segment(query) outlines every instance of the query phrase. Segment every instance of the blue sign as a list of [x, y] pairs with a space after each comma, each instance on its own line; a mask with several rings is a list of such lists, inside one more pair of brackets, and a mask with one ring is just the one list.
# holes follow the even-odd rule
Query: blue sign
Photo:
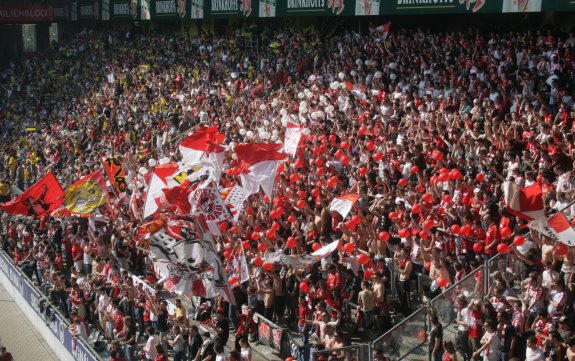
[[[47, 326], [55, 336], [75, 359], [79, 361], [100, 361], [82, 341], [73, 336], [67, 327], [69, 325], [57, 314], [53, 312], [51, 319], [45, 320]], [[42, 318], [45, 317], [39, 308], [39, 300], [43, 297], [22, 275], [10, 259], [4, 253], [0, 253], [0, 268], [2, 271], [22, 296], [28, 305]]]

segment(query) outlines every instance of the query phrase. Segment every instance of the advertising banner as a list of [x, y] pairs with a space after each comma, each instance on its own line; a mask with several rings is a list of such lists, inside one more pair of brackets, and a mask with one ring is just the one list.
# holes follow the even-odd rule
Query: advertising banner
[[100, 20], [100, 5], [99, 1], [94, 1], [92, 2], [82, 2], [78, 3], [78, 19], [85, 20]]
[[286, 335], [286, 330], [276, 325], [259, 314], [255, 313], [258, 319], [258, 326], [259, 342], [279, 352], [281, 356], [283, 350], [282, 348], [284, 344], [284, 338]]
[[[89, 361], [99, 361], [83, 343], [75, 338], [68, 329], [66, 322], [63, 321], [58, 314], [52, 314], [49, 318], [45, 320], [48, 327], [53, 334], [76, 360]], [[39, 302], [43, 297], [21, 274], [8, 257], [4, 253], [0, 253], [0, 269], [15, 287], [22, 296], [27, 304], [42, 318], [45, 318], [39, 306]]]
[[0, 5], [0, 23], [27, 23], [51, 21], [54, 19], [52, 5], [34, 4], [27, 5], [15, 3], [17, 4], [5, 5]]
[[109, 21], [110, 19], [110, 1], [112, 0], [100, 0], [102, 1], [101, 6], [101, 20], [105, 21]]
[[151, 18], [156, 20], [167, 19], [172, 19], [172, 20], [185, 18], [188, 14], [188, 7], [187, 0], [157, 0], [152, 2], [151, 13]]
[[354, 0], [287, 0], [285, 1], [277, 2], [277, 11], [279, 16], [349, 16], [354, 15], [356, 10], [356, 4]]
[[258, 17], [259, 14], [258, 7], [260, 0], [214, 0], [208, 1], [204, 0], [205, 5], [204, 9], [206, 17], [217, 18], [227, 18], [250, 17]]
[[459, 14], [488, 13], [501, 13], [503, 0], [387, 0], [380, 2], [380, 14], [385, 15], [399, 15], [422, 14]]
[[190, 15], [191, 19], [203, 19], [204, 17], [204, 11], [205, 7], [204, 0], [189, 0], [191, 9], [190, 11]]
[[111, 8], [110, 10], [112, 20], [135, 19], [137, 16], [137, 0], [130, 1], [130, 0], [124, 1], [113, 1], [111, 4]]

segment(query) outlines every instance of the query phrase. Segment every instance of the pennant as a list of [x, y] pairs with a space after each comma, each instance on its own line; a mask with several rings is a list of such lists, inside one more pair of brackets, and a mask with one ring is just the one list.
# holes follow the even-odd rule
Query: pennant
[[11, 201], [0, 204], [3, 210], [8, 214], [40, 217], [53, 211], [63, 204], [64, 200], [64, 192], [56, 177], [53, 172], [50, 172]]
[[210, 182], [199, 187], [192, 192], [189, 197], [189, 202], [191, 206], [190, 214], [195, 215], [202, 215], [205, 221], [216, 222], [223, 221], [231, 218], [231, 214], [222, 199], [220, 193], [213, 182]]
[[554, 240], [554, 241], [563, 243], [569, 246], [575, 246], [575, 231], [565, 216], [562, 212], [559, 212], [546, 219], [544, 218], [533, 221], [529, 223], [529, 227]]
[[359, 194], [347, 194], [339, 197], [334, 198], [330, 204], [330, 211], [334, 211], [342, 215], [343, 219], [348, 215], [356, 201], [359, 199]]
[[268, 197], [273, 197], [273, 187], [278, 163], [287, 158], [287, 154], [280, 152], [282, 145], [278, 144], [240, 144], [235, 146], [236, 155], [242, 171], [241, 176], [242, 186], [250, 195], [258, 192], [260, 185]]
[[543, 195], [541, 187], [537, 182], [532, 185], [524, 188], [520, 188], [513, 182], [507, 181], [503, 183], [504, 200], [510, 213], [526, 220], [531, 221], [545, 217]]
[[83, 216], [89, 215], [95, 212], [98, 208], [107, 203], [108, 199], [106, 180], [104, 176], [104, 171], [100, 169], [85, 176], [75, 183], [68, 187], [64, 194], [64, 208], [72, 214]]
[[126, 176], [124, 169], [121, 162], [116, 158], [105, 158], [102, 162], [105, 171], [111, 184], [115, 194], [119, 196], [123, 195], [126, 191], [127, 187], [127, 183]]
[[283, 151], [293, 157], [296, 155], [297, 148], [299, 144], [301, 137], [304, 128], [301, 126], [291, 122], [288, 122], [285, 133], [285, 137], [283, 145]]

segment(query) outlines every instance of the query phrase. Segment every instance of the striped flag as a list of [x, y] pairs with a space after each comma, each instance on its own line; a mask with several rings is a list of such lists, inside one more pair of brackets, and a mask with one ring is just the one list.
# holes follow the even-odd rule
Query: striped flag
[[546, 219], [547, 218], [538, 219], [529, 223], [529, 227], [554, 240], [570, 246], [575, 246], [575, 231], [570, 223], [562, 212], [558, 212], [552, 216]]

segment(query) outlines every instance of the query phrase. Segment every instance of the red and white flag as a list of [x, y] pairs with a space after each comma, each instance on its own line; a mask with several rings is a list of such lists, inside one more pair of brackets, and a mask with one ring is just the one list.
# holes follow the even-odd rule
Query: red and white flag
[[160, 165], [153, 169], [145, 197], [143, 218], [145, 218], [155, 213], [159, 208], [156, 198], [162, 195], [162, 188], [168, 188], [168, 177], [172, 176], [178, 169], [178, 164], [174, 162]]
[[342, 215], [343, 219], [348, 215], [356, 201], [359, 199], [359, 194], [347, 194], [339, 197], [334, 198], [330, 204], [330, 211], [335, 211]]
[[250, 194], [245, 190], [238, 184], [237, 184], [225, 195], [224, 200], [231, 212], [234, 220], [237, 222], [239, 216], [243, 210], [243, 206], [245, 201], [246, 201]]
[[388, 22], [384, 24], [376, 27], [374, 26], [370, 26], [370, 32], [375, 33], [373, 32], [381, 34], [382, 39], [385, 40], [387, 37], [388, 36], [391, 25], [391, 22]]
[[570, 223], [562, 212], [559, 212], [549, 218], [545, 219], [546, 218], [538, 219], [529, 223], [529, 227], [554, 240], [570, 246], [575, 246], [575, 231]]
[[270, 198], [273, 196], [273, 189], [278, 163], [287, 158], [287, 154], [280, 152], [282, 144], [240, 144], [235, 146], [235, 150], [242, 173], [240, 175], [243, 187], [250, 195], [258, 192], [260, 186]]
[[210, 222], [219, 222], [231, 218], [231, 214], [223, 201], [220, 193], [214, 182], [210, 182], [203, 185], [194, 190], [189, 196], [189, 202], [191, 206], [190, 214], [195, 215], [202, 215], [205, 221]]
[[301, 126], [291, 122], [289, 122], [286, 129], [284, 142], [283, 145], [283, 151], [291, 156], [295, 156], [301, 137], [304, 128]]
[[545, 218], [544, 208], [543, 193], [539, 184], [535, 183], [532, 185], [524, 188], [520, 188], [513, 182], [507, 181], [503, 183], [504, 200], [510, 213], [523, 219], [530, 221], [542, 218]]
[[211, 127], [201, 127], [191, 135], [180, 142], [179, 147], [183, 160], [181, 161], [185, 164], [214, 164], [220, 170], [223, 163], [225, 148], [221, 145], [225, 139], [225, 135], [218, 132], [217, 126], [213, 126]]

